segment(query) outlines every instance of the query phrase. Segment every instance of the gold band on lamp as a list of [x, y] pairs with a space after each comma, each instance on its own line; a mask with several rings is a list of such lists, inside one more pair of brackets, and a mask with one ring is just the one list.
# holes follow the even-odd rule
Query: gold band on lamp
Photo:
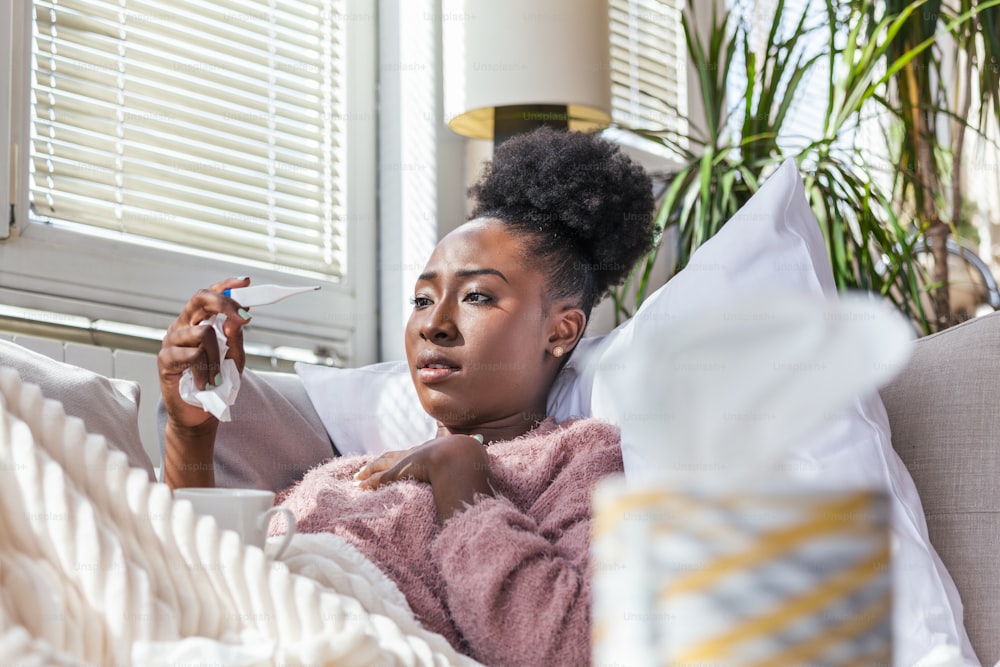
[[[448, 120], [448, 125], [451, 130], [463, 136], [479, 139], [491, 139], [494, 135], [494, 124], [496, 107], [491, 106], [472, 110]], [[579, 105], [568, 105], [567, 110], [568, 129], [577, 131], [590, 132], [598, 131], [607, 127], [611, 120], [609, 113]], [[540, 119], [539, 124], [544, 124], [544, 120]]]
[[444, 104], [447, 123], [452, 130], [466, 138], [493, 139], [497, 108], [541, 106], [537, 117], [523, 120], [536, 120], [538, 125], [560, 122], [561, 118], [546, 118], [546, 107], [563, 107], [569, 130], [596, 131], [611, 124], [609, 13], [607, 0], [503, 0], [443, 0], [441, 17], [444, 46]]

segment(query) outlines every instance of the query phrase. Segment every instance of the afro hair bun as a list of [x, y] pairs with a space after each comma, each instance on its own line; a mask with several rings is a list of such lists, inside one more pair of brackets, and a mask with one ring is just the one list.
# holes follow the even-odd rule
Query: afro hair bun
[[586, 298], [592, 302], [625, 279], [636, 262], [651, 249], [654, 237], [652, 184], [644, 169], [623, 153], [617, 145], [596, 135], [542, 128], [512, 137], [499, 146], [480, 179], [469, 191], [477, 202], [470, 218], [490, 217], [500, 219], [516, 230], [533, 236], [541, 242], [536, 255], [559, 254], [559, 248], [573, 252], [574, 262], [586, 264], [594, 293]]

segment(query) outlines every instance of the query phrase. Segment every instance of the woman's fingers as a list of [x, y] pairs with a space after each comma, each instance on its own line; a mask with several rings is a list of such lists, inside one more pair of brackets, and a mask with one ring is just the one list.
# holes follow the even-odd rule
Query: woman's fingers
[[382, 485], [404, 480], [429, 481], [429, 475], [426, 464], [426, 451], [419, 447], [410, 450], [391, 452], [383, 455], [360, 470], [355, 476], [355, 482], [359, 487], [374, 489]]
[[390, 469], [380, 474], [378, 482], [381, 485], [403, 480], [412, 480], [428, 482], [429, 478], [426, 467], [420, 460], [418, 456], [410, 456], [403, 459]]
[[223, 295], [224, 290], [248, 286], [251, 281], [248, 277], [226, 279], [211, 286], [208, 291], [212, 293], [222, 295], [226, 307], [221, 311], [228, 316], [223, 328], [228, 338], [232, 339], [237, 334], [240, 338], [238, 342], [242, 343], [242, 326], [249, 322], [250, 318], [249, 310], [244, 308], [234, 300]]
[[221, 292], [232, 287], [245, 286], [250, 280], [246, 278], [237, 278], [218, 282], [208, 289], [199, 290], [187, 303], [178, 318], [172, 323], [164, 340], [164, 349], [169, 345], [202, 347], [205, 351], [204, 368], [194, 369], [198, 377], [204, 376], [213, 383], [220, 369], [217, 349], [218, 343], [210, 327], [200, 324], [217, 314], [226, 316], [221, 329], [226, 335], [229, 350], [226, 357], [232, 358], [241, 372], [245, 362], [242, 327], [246, 325], [251, 319], [248, 311]]
[[168, 330], [159, 354], [159, 364], [162, 376], [179, 376], [187, 369], [191, 369], [197, 388], [203, 389], [210, 384], [216, 384], [215, 379], [221, 371], [221, 360], [219, 356], [219, 349], [214, 328], [206, 325], [195, 325], [175, 328]]
[[383, 454], [367, 464], [355, 474], [354, 479], [358, 482], [366, 480], [377, 473], [381, 473], [393, 467], [399, 459], [406, 455], [406, 451], [391, 451]]
[[228, 278], [218, 282], [209, 287], [209, 290], [220, 293], [227, 289], [242, 287], [247, 287], [250, 283], [250, 278], [245, 276], [244, 277]]
[[222, 328], [228, 343], [227, 357], [232, 359], [241, 373], [245, 363], [242, 329], [250, 320], [249, 313], [233, 300], [223, 294], [223, 290], [249, 285], [249, 278], [231, 278], [217, 283], [194, 294], [167, 330], [157, 360], [160, 377], [161, 393], [171, 423], [186, 427], [201, 425], [213, 417], [199, 407], [190, 405], [180, 398], [180, 380], [185, 370], [191, 369], [195, 386], [201, 391], [216, 385], [221, 378], [222, 360], [219, 353], [219, 343], [214, 327], [200, 324], [216, 315], [226, 315]]
[[[218, 287], [226, 283], [220, 283], [208, 289], [199, 290], [188, 302], [178, 319], [178, 323], [192, 325], [200, 323], [213, 315], [220, 314], [226, 315], [228, 325], [235, 329], [250, 321], [250, 312], [243, 308], [235, 301], [223, 294], [224, 287]], [[228, 336], [232, 332], [227, 325], [226, 332]]]

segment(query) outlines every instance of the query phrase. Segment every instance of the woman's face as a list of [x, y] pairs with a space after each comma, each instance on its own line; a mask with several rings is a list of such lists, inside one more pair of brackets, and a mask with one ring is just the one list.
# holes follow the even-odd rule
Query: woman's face
[[494, 427], [502, 430], [520, 422], [532, 424], [543, 417], [548, 390], [559, 366], [551, 355], [550, 333], [554, 319], [546, 309], [544, 274], [525, 265], [522, 240], [508, 232], [500, 221], [479, 218], [460, 227], [440, 241], [415, 285], [414, 304], [406, 329], [406, 352], [411, 374], [423, 407], [444, 426], [462, 431]]

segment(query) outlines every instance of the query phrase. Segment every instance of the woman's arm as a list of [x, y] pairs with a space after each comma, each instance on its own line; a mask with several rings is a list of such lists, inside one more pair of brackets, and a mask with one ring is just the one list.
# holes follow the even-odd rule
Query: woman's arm
[[223, 281], [195, 294], [168, 329], [157, 359], [161, 393], [167, 414], [165, 441], [164, 479], [171, 488], [194, 486], [214, 486], [214, 443], [219, 420], [200, 407], [189, 404], [181, 398], [179, 387], [183, 371], [192, 370], [196, 387], [201, 390], [219, 381], [222, 363], [214, 328], [199, 324], [213, 315], [224, 314], [226, 318], [223, 327], [229, 347], [227, 356], [235, 361], [238, 371], [242, 373], [245, 361], [242, 339], [242, 328], [251, 318], [235, 301], [221, 294], [224, 289], [248, 285], [249, 279], [243, 278]]
[[187, 487], [215, 487], [214, 456], [214, 443], [219, 421], [213, 418], [201, 425], [191, 428], [185, 428], [168, 421], [165, 431], [164, 481], [172, 489]]

